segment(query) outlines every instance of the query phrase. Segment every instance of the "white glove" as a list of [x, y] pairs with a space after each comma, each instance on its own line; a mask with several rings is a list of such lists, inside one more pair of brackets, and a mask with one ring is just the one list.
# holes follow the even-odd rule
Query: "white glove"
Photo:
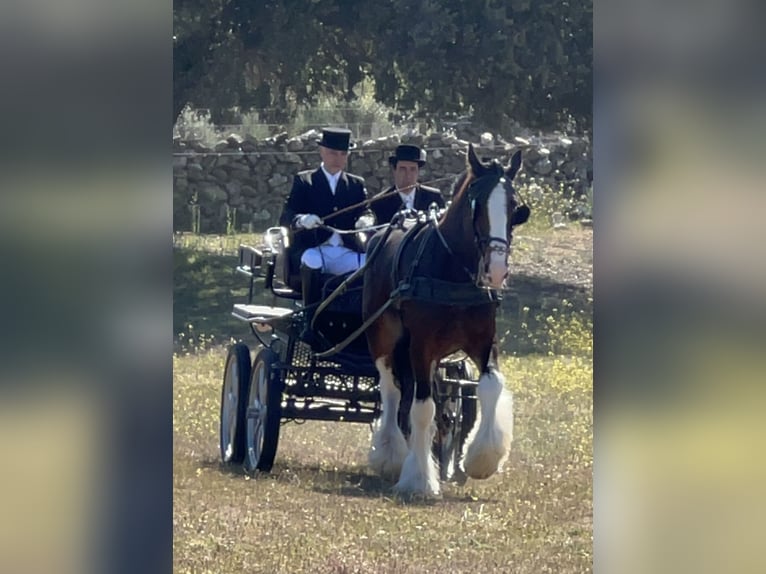
[[374, 216], [368, 214], [362, 216], [356, 221], [355, 225], [355, 229], [363, 229], [368, 227], [372, 227], [375, 223]]
[[314, 214], [304, 214], [299, 217], [297, 221], [297, 226], [301, 228], [309, 230], [318, 227], [322, 222], [321, 218]]

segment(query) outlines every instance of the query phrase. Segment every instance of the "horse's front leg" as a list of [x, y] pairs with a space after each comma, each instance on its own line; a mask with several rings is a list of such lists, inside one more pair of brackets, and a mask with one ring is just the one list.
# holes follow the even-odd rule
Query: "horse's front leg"
[[468, 476], [478, 479], [487, 478], [501, 469], [509, 454], [512, 440], [513, 424], [513, 398], [511, 393], [505, 386], [505, 381], [497, 365], [497, 349], [493, 343], [491, 351], [484, 353], [485, 360], [481, 361], [482, 373], [479, 380], [477, 392], [480, 408], [480, 417], [467, 438], [462, 460], [464, 470]]
[[422, 350], [413, 338], [411, 354], [415, 383], [415, 395], [410, 411], [410, 422], [411, 432], [409, 442], [410, 449], [404, 462], [399, 480], [393, 489], [403, 494], [420, 494], [429, 497], [440, 497], [440, 487], [437, 463], [432, 454], [432, 446], [435, 430], [435, 405], [432, 395], [432, 380], [434, 373], [435, 361], [425, 356]]
[[394, 480], [400, 474], [403, 462], [407, 454], [407, 444], [398, 424], [398, 415], [401, 392], [395, 383], [391, 363], [391, 357], [381, 356], [374, 361], [379, 374], [382, 414], [373, 433], [368, 459], [371, 468], [380, 475]]

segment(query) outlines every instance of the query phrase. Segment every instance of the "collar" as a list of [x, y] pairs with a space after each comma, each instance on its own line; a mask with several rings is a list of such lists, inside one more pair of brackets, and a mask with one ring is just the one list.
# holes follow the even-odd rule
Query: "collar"
[[341, 169], [333, 175], [328, 172], [325, 168], [323, 162], [320, 167], [326, 178], [330, 186], [332, 193], [335, 194], [337, 184], [341, 175], [342, 171]]
[[411, 191], [407, 194], [404, 193], [397, 190], [397, 192], [403, 203], [409, 207], [414, 207], [414, 203], [415, 195], [417, 191], [417, 187]]

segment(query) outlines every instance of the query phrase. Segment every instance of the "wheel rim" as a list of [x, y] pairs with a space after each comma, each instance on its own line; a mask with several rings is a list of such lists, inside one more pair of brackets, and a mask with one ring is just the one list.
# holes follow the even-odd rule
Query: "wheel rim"
[[264, 363], [259, 362], [253, 375], [247, 411], [247, 456], [250, 470], [255, 469], [261, 456], [267, 413], [268, 381], [267, 371]]
[[225, 392], [224, 390], [222, 421], [221, 429], [222, 433], [222, 443], [224, 454], [224, 460], [229, 461], [234, 453], [234, 438], [236, 435], [237, 415], [239, 398], [239, 383], [240, 373], [236, 358], [233, 354], [229, 360], [226, 371]]
[[442, 480], [448, 480], [453, 474], [455, 470], [455, 435], [458, 430], [456, 425], [458, 421], [456, 414], [458, 406], [457, 401], [450, 400], [445, 402], [444, 407], [444, 411], [450, 419], [450, 426], [448, 432], [442, 435], [439, 442], [439, 451], [440, 473]]

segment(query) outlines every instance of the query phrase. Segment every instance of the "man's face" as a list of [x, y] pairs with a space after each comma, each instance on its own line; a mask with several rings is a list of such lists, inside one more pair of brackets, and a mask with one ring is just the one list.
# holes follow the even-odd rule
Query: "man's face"
[[320, 145], [319, 149], [321, 158], [325, 168], [330, 174], [334, 174], [344, 169], [347, 162], [348, 152], [339, 150], [331, 149]]
[[[407, 161], [399, 160], [394, 169], [394, 182], [397, 189], [405, 193], [409, 193], [413, 191], [419, 175], [419, 170], [418, 163], [413, 161]], [[408, 189], [404, 189], [410, 186], [414, 186]]]

